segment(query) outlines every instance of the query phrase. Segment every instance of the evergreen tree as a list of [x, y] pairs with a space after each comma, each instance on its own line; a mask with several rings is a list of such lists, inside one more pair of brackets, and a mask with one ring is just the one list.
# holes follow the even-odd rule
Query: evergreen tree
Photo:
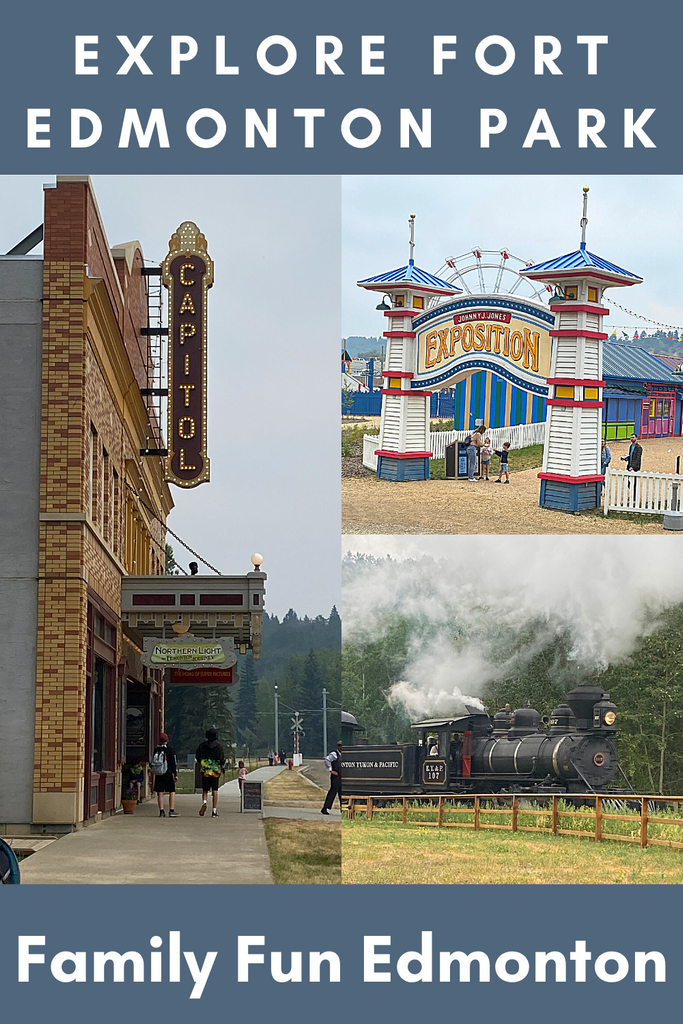
[[165, 567], [164, 571], [166, 575], [176, 575], [178, 572], [177, 564], [174, 556], [174, 552], [172, 547], [168, 542], [165, 546]]
[[228, 757], [232, 752], [232, 744], [235, 740], [235, 727], [231, 708], [232, 698], [226, 686], [195, 686], [169, 686], [165, 692], [165, 731], [169, 734], [171, 745], [181, 757], [194, 753], [208, 728], [215, 728], [218, 733], [219, 740]]
[[236, 715], [237, 728], [242, 735], [253, 734], [256, 726], [256, 669], [251, 651], [244, 659], [242, 677], [240, 681], [237, 700]]
[[306, 657], [304, 662], [301, 683], [301, 694], [300, 699], [306, 733], [304, 749], [311, 757], [325, 756], [322, 752], [322, 702], [323, 678], [316, 653], [311, 649]]

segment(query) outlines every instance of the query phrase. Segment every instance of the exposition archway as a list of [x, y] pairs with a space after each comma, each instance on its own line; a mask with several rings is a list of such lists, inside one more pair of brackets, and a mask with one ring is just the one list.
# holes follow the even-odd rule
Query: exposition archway
[[550, 368], [551, 344], [550, 332], [554, 323], [554, 315], [541, 303], [496, 295], [475, 295], [455, 299], [430, 310], [413, 321], [415, 337], [415, 371], [410, 386], [428, 389], [442, 389], [452, 386], [478, 370], [486, 370], [533, 394], [545, 396], [547, 392], [547, 378]]

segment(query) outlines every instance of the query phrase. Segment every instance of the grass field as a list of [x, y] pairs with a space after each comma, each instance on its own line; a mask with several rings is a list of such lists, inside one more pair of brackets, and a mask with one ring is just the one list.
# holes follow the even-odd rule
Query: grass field
[[320, 806], [324, 798], [324, 792], [301, 774], [299, 770], [285, 770], [266, 782], [264, 788], [265, 802], [279, 806], [298, 805], [303, 803]]
[[343, 883], [348, 884], [596, 884], [683, 884], [683, 851], [651, 846], [644, 849], [630, 844], [541, 834], [439, 830], [430, 827], [406, 826], [392, 822], [356, 820], [344, 822], [342, 832], [343, 862]]
[[341, 880], [341, 826], [337, 822], [271, 818], [265, 818], [264, 823], [270, 858], [273, 879], [276, 884], [339, 884]]
[[[542, 467], [543, 445], [534, 445], [523, 448], [509, 450], [509, 468], [511, 473], [532, 468]], [[430, 464], [430, 479], [445, 479], [445, 459], [431, 459]], [[497, 479], [499, 468], [499, 458], [494, 455], [491, 460], [489, 472], [489, 476], [493, 479]]]

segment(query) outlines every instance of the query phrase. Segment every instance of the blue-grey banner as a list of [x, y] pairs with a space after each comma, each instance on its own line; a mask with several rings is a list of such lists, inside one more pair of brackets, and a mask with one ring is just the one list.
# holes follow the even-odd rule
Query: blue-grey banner
[[101, 1024], [118, 1024], [122, 1019], [251, 1020], [357, 1022], [471, 1019], [525, 1022], [546, 1016], [556, 1024], [573, 1024], [579, 1015], [590, 1021], [664, 1019], [679, 1013], [681, 957], [680, 892], [668, 887], [565, 886], [286, 887], [216, 886], [91, 887], [86, 892], [78, 886], [3, 889], [0, 940], [0, 988], [5, 1016], [65, 1021], [95, 1014]]
[[74, 0], [67, 4], [3, 5], [3, 76], [5, 97], [0, 115], [3, 172], [41, 172], [58, 167], [62, 173], [210, 173], [679, 173], [682, 155], [679, 108], [681, 7], [672, 0], [603, 0], [550, 5], [544, 0], [491, 0], [484, 4], [437, 0], [415, 5], [403, 0], [349, 0], [341, 5], [315, 0], [243, 2], [208, 0], [201, 4], [169, 0], [161, 6], [136, 0], [101, 5]]

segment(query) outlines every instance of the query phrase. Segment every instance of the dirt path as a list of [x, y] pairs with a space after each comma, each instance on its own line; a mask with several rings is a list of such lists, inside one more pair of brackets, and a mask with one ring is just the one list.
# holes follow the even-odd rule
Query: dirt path
[[[342, 480], [342, 532], [346, 534], [573, 534], [663, 534], [679, 536], [663, 530], [660, 518], [646, 515], [623, 517], [612, 514], [606, 517], [599, 511], [570, 514], [539, 508], [539, 484], [537, 468], [512, 474], [510, 484], [442, 480], [400, 484], [377, 480], [374, 475]], [[666, 438], [643, 442], [643, 469], [658, 472], [674, 472], [676, 455], [683, 455], [683, 438]], [[611, 442], [612, 467], [624, 467], [619, 458], [628, 451], [628, 442]]]

